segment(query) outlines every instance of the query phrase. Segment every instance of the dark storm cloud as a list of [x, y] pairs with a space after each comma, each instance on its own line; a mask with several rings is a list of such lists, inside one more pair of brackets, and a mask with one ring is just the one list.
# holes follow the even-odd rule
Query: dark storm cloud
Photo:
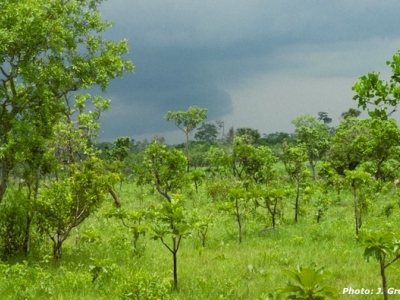
[[102, 5], [103, 17], [114, 22], [114, 27], [107, 34], [107, 38], [117, 39], [128, 38], [131, 52], [128, 56], [135, 64], [135, 74], [113, 82], [108, 90], [107, 96], [113, 100], [111, 108], [104, 116], [103, 137], [110, 139], [120, 135], [135, 135], [172, 130], [163, 118], [167, 110], [187, 109], [191, 104], [209, 108], [209, 119], [215, 119], [232, 113], [235, 108], [232, 91], [240, 92], [238, 86], [256, 76], [272, 74], [276, 72], [311, 78], [330, 77], [358, 77], [371, 67], [371, 63], [383, 50], [378, 48], [367, 51], [363, 48], [386, 43], [391, 40], [400, 39], [400, 34], [397, 30], [400, 1], [319, 1], [213, 0], [193, 1], [175, 0], [109, 0]]

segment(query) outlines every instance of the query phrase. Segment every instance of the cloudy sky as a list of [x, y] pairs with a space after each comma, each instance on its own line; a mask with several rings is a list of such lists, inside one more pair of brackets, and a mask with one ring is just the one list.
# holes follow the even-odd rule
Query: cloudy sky
[[157, 134], [166, 137], [167, 142], [183, 142], [183, 135], [175, 130], [175, 126], [162, 118], [168, 110], [185, 110], [192, 105], [208, 108], [208, 121], [223, 120], [227, 131], [230, 126], [256, 128], [262, 133], [270, 133], [278, 131], [293, 132], [292, 120], [302, 114], [308, 113], [317, 116], [318, 111], [326, 111], [337, 125], [341, 113], [356, 105], [351, 88], [357, 78], [374, 70], [390, 77], [390, 70], [385, 64], [400, 48], [400, 1], [338, 0], [333, 1], [323, 0], [274, 0], [108, 0], [101, 5], [104, 19], [111, 20], [115, 25], [107, 32], [106, 37], [115, 40], [127, 38], [130, 45], [130, 53], [126, 56], [135, 64], [135, 73], [113, 81], [108, 90], [107, 97], [112, 99], [111, 109], [103, 117], [102, 139], [111, 141], [119, 136], [129, 136], [138, 140]]

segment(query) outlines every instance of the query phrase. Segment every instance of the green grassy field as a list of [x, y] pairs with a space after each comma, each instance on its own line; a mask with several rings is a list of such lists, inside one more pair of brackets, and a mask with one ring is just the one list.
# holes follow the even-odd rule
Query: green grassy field
[[[79, 228], [79, 238], [74, 231], [63, 247], [63, 257], [55, 266], [52, 260], [50, 240], [41, 245], [31, 256], [20, 261], [4, 262], [0, 269], [2, 277], [0, 284], [2, 299], [265, 299], [265, 294], [286, 285], [288, 280], [281, 270], [298, 266], [308, 266], [313, 263], [320, 267], [325, 266], [332, 274], [324, 284], [336, 287], [340, 293], [346, 288], [378, 290], [381, 284], [378, 262], [371, 260], [368, 264], [363, 257], [364, 245], [357, 241], [354, 231], [352, 196], [343, 191], [339, 202], [335, 193], [329, 194], [331, 202], [320, 223], [316, 222], [313, 198], [303, 205], [303, 212], [297, 225], [293, 220], [292, 199], [286, 198], [284, 219], [275, 230], [255, 215], [248, 218], [244, 232], [243, 243], [237, 244], [237, 227], [234, 217], [220, 212], [214, 207], [203, 186], [197, 194], [193, 189], [184, 191], [188, 211], [195, 207], [201, 210], [212, 210], [213, 222], [208, 230], [206, 247], [202, 247], [201, 241], [196, 233], [182, 241], [178, 256], [179, 289], [172, 292], [172, 255], [159, 241], [152, 240], [151, 232], [139, 238], [137, 249], [133, 252], [133, 234], [118, 219], [104, 217], [113, 208], [111, 200]], [[388, 196], [377, 194], [364, 218], [362, 230], [374, 230], [383, 229], [398, 232], [400, 212], [397, 206], [389, 219], [384, 215], [383, 209], [387, 201], [393, 201]], [[147, 188], [141, 190], [131, 183], [124, 185], [120, 195], [125, 209], [131, 210], [164, 200]], [[400, 268], [395, 264], [387, 269], [389, 287], [400, 289]], [[340, 299], [382, 299], [381, 295], [340, 295]], [[267, 213], [264, 209], [258, 208], [258, 216]], [[400, 295], [392, 295], [393, 300]]]

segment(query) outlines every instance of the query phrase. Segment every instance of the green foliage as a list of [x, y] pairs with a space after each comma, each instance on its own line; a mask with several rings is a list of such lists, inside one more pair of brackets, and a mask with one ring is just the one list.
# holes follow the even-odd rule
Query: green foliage
[[232, 185], [231, 181], [225, 180], [214, 180], [216, 181], [208, 182], [208, 183], [206, 187], [207, 193], [212, 199], [214, 201], [223, 201], [227, 199], [228, 198], [229, 190], [230, 189]]
[[180, 129], [186, 133], [190, 133], [196, 128], [198, 124], [205, 120], [207, 118], [206, 113], [207, 113], [207, 109], [195, 106], [191, 106], [187, 111], [168, 111], [165, 117], [167, 121], [171, 121]]
[[198, 129], [194, 137], [197, 140], [201, 141], [205, 141], [209, 143], [212, 143], [216, 141], [218, 134], [218, 130], [216, 125], [212, 123], [204, 123], [204, 121]]
[[400, 52], [397, 52], [393, 57], [391, 61], [387, 61], [386, 63], [392, 70], [393, 75], [391, 77], [389, 81], [382, 80], [379, 73], [369, 73], [359, 78], [352, 88], [356, 94], [353, 98], [363, 110], [367, 110], [369, 115], [373, 118], [384, 120], [387, 120], [390, 115], [395, 112], [397, 106], [400, 101], [400, 89], [399, 85], [400, 79]]
[[381, 231], [379, 232], [371, 232], [367, 233], [362, 237], [363, 241], [366, 246], [364, 253], [364, 257], [368, 263], [371, 256], [380, 263], [380, 273], [382, 281], [382, 288], [384, 299], [387, 300], [388, 298], [388, 288], [386, 275], [385, 270], [400, 258], [400, 241], [397, 236], [393, 234], [388, 232]]
[[369, 260], [372, 256], [378, 262], [383, 258], [396, 258], [398, 255], [400, 259], [400, 242], [393, 233], [386, 232], [380, 231], [382, 232], [372, 232], [364, 233], [362, 237], [361, 237], [366, 247], [364, 252], [364, 256], [367, 262], [369, 262]]
[[197, 170], [193, 170], [188, 173], [188, 179], [193, 182], [193, 183], [195, 186], [196, 192], [198, 192], [198, 188], [199, 186], [203, 181], [205, 177], [205, 175], [203, 171], [199, 169], [195, 169]]
[[142, 164], [138, 165], [136, 171], [137, 176], [136, 181], [138, 185], [149, 184], [156, 187], [157, 191], [170, 202], [171, 200], [170, 192], [175, 192], [185, 184], [186, 180], [186, 172], [185, 170], [187, 161], [181, 151], [174, 149], [169, 149], [164, 145], [155, 143], [148, 146], [145, 153], [145, 157]]
[[248, 141], [249, 144], [253, 145], [257, 145], [259, 142], [261, 136], [257, 129], [247, 128], [238, 128], [235, 133], [235, 137], [239, 137], [243, 138]]
[[255, 201], [256, 205], [262, 207], [266, 209], [271, 218], [271, 222], [272, 228], [275, 228], [278, 222], [282, 221], [284, 210], [283, 199], [288, 196], [291, 192], [287, 186], [283, 186], [281, 183], [274, 182], [266, 187], [258, 186], [254, 188], [250, 191], [252, 199]]
[[328, 286], [322, 286], [321, 283], [332, 275], [329, 271], [325, 271], [325, 268], [321, 268], [317, 269], [313, 266], [306, 268], [300, 266], [296, 269], [287, 269], [282, 272], [294, 283], [287, 284], [285, 287], [278, 289], [277, 294], [280, 295], [285, 294], [289, 294], [285, 299], [300, 299], [309, 300], [314, 299], [318, 300], [329, 299], [338, 299], [338, 292], [335, 288]]
[[232, 175], [236, 177], [240, 180], [250, 180], [250, 181], [266, 183], [272, 179], [273, 175], [272, 167], [276, 161], [276, 157], [273, 154], [270, 148], [263, 146], [255, 147], [248, 143], [247, 136], [243, 136], [234, 138], [232, 154], [230, 157], [232, 168]]
[[[181, 244], [182, 238], [188, 237], [191, 233], [193, 225], [188, 215], [188, 211], [185, 210], [183, 198], [181, 195], [174, 195], [174, 198], [171, 198], [171, 201], [162, 203], [160, 206], [156, 207], [151, 228], [154, 234], [153, 239], [156, 240], [160, 240], [165, 247], [169, 250], [173, 257], [173, 270], [174, 288], [178, 289], [178, 278], [177, 255]], [[170, 243], [167, 242], [167, 238], [171, 239]]]
[[37, 204], [37, 217], [40, 229], [52, 239], [54, 245], [53, 254], [56, 259], [61, 257], [61, 248], [62, 244], [69, 235], [70, 231], [81, 223], [92, 213], [98, 208], [108, 190], [109, 184], [116, 180], [115, 175], [105, 173], [103, 165], [101, 161], [95, 158], [90, 158], [81, 165], [76, 164], [72, 164], [69, 170], [70, 176], [60, 181], [51, 182], [41, 193]]
[[192, 131], [196, 129], [197, 125], [203, 121], [207, 118], [207, 108], [201, 108], [196, 106], [192, 106], [186, 111], [168, 111], [164, 118], [168, 121], [172, 121], [179, 129], [185, 133], [186, 139], [187, 168], [187, 171], [189, 171], [190, 160], [189, 147], [189, 135]]
[[131, 145], [131, 141], [129, 137], [118, 137], [113, 143], [114, 147], [113, 148], [108, 150], [107, 152], [107, 156], [112, 160], [117, 160], [121, 162], [129, 155]]
[[[59, 143], [72, 140], [57, 134], [61, 130], [54, 127], [60, 122], [71, 124], [79, 123], [82, 129], [75, 132], [87, 137], [89, 132], [98, 129], [98, 124], [93, 121], [98, 119], [99, 112], [107, 108], [109, 102], [97, 96], [92, 101], [94, 108], [92, 112], [84, 113], [85, 104], [91, 96], [78, 94], [77, 91], [87, 89], [93, 86], [99, 86], [104, 92], [111, 79], [122, 76], [124, 72], [133, 70], [133, 65], [122, 57], [128, 50], [128, 41], [114, 42], [103, 39], [101, 35], [111, 24], [102, 21], [99, 9], [100, 1], [55, 1], [39, 0], [37, 1], [7, 1], [2, 3], [0, 21], [0, 71], [0, 145], [0, 202], [5, 194], [10, 173], [20, 164], [33, 163], [32, 158], [35, 157], [35, 169], [43, 169], [43, 157], [54, 151], [56, 156], [61, 150], [47, 142], [57, 139]], [[71, 143], [70, 147], [78, 147], [82, 155], [89, 141], [85, 139], [85, 148]], [[75, 104], [70, 103], [71, 97], [75, 97]], [[80, 114], [74, 118], [70, 117], [75, 112]], [[71, 152], [67, 162], [71, 164]]]
[[19, 254], [22, 255], [27, 255], [28, 251], [29, 235], [29, 229], [32, 219], [32, 215], [30, 212], [32, 209], [32, 205], [26, 201], [26, 196], [22, 190], [10, 189], [0, 207], [0, 247], [3, 258], [9, 258]]
[[304, 144], [306, 148], [307, 152], [308, 161], [309, 161], [313, 176], [314, 179], [316, 179], [316, 172], [315, 168], [318, 160], [319, 160], [324, 156], [327, 151], [329, 147], [329, 128], [325, 123], [321, 123], [315, 118], [309, 115], [302, 115], [291, 122], [296, 126], [296, 135], [298, 142]]

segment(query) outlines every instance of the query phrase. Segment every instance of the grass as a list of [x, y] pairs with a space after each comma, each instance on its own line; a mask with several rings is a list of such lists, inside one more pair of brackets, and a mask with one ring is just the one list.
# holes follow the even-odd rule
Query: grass
[[[316, 223], [312, 202], [305, 204], [306, 210], [296, 225], [293, 221], [292, 202], [289, 198], [285, 205], [285, 219], [276, 230], [265, 229], [265, 224], [250, 218], [245, 229], [243, 243], [239, 245], [237, 241], [237, 227], [233, 217], [214, 211], [214, 224], [210, 227], [206, 247], [202, 248], [200, 239], [195, 235], [184, 240], [178, 254], [179, 290], [168, 292], [170, 299], [261, 299], [263, 295], [287, 284], [287, 280], [281, 269], [294, 268], [298, 265], [307, 266], [314, 262], [319, 266], [325, 266], [333, 274], [325, 283], [337, 288], [340, 293], [346, 287], [376, 289], [381, 286], [378, 263], [374, 261], [367, 263], [363, 257], [364, 247], [355, 237], [351, 194], [343, 193], [341, 202], [330, 205], [320, 223]], [[77, 248], [75, 241], [75, 232], [65, 243], [61, 260], [56, 267], [48, 255], [51, 251], [50, 244], [38, 251], [38, 255], [26, 258], [27, 263], [12, 264], [2, 263], [0, 273], [4, 275], [0, 281], [0, 292], [3, 299], [43, 299], [43, 294], [48, 299], [162, 299], [156, 295], [170, 290], [172, 275], [172, 256], [160, 242], [151, 239], [151, 234], [140, 237], [138, 251], [134, 253], [132, 245], [133, 235], [116, 219], [104, 217], [104, 212], [112, 208], [111, 200], [79, 228], [81, 238]], [[391, 200], [380, 194], [373, 202], [368, 215], [364, 219], [363, 229], [388, 229], [398, 232], [400, 212], [397, 206], [389, 219], [383, 215], [384, 203]], [[120, 192], [124, 207], [135, 209], [160, 200], [158, 196], [147, 189], [141, 190], [132, 184], [126, 184]], [[211, 200], [205, 195], [204, 186], [198, 194], [193, 191], [186, 191], [188, 207], [196, 207], [202, 210]], [[388, 282], [391, 287], [400, 288], [397, 284], [400, 277], [400, 269], [395, 265], [388, 269]], [[382, 299], [376, 295], [341, 295], [340, 299]]]

